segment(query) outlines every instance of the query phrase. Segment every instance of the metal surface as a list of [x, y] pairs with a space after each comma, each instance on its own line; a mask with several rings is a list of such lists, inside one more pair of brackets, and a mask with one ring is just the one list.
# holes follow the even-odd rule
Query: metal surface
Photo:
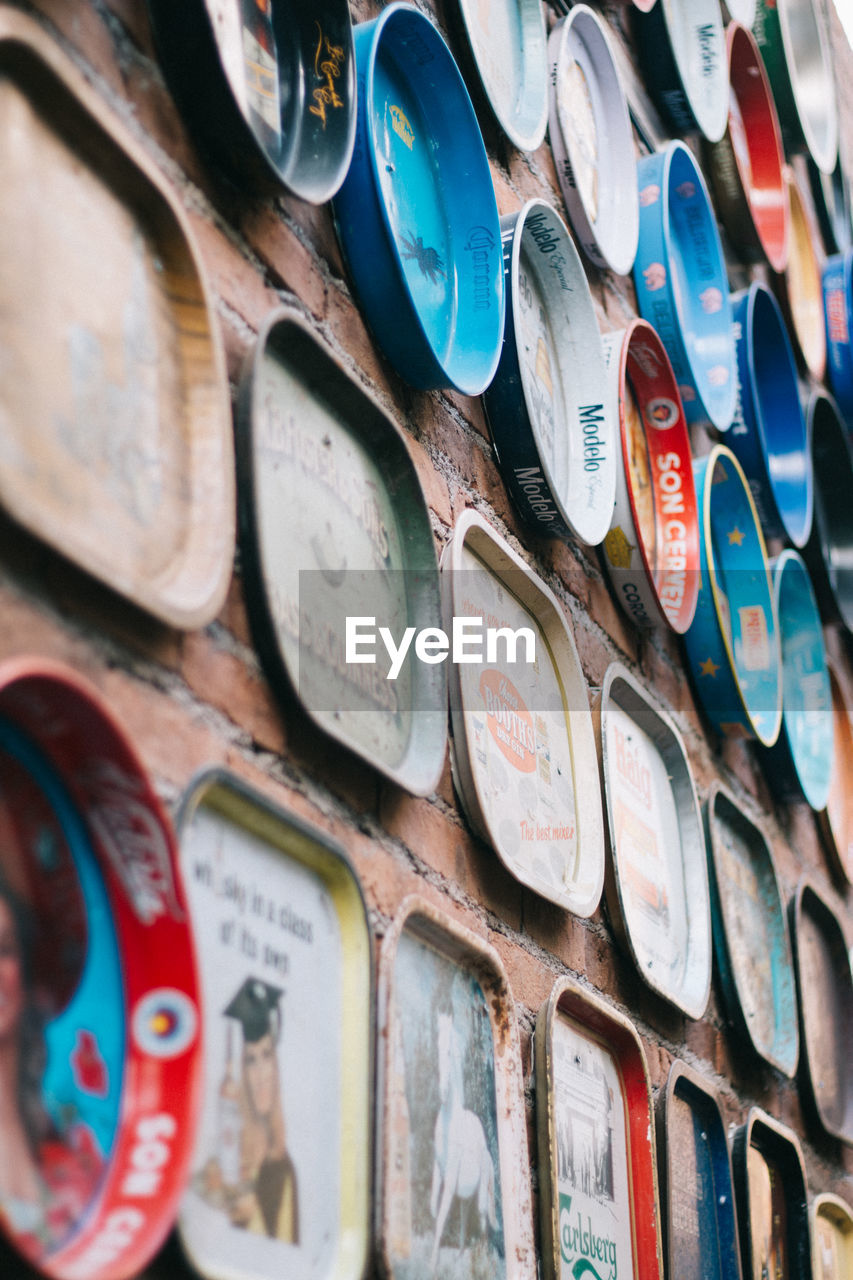
[[771, 282], [783, 311], [801, 370], [817, 381], [822, 381], [826, 369], [827, 355], [821, 270], [815, 247], [816, 239], [797, 179], [792, 169], [786, 165], [785, 175], [791, 219], [788, 265], [784, 273], [772, 276]]
[[826, 808], [817, 817], [833, 871], [843, 884], [853, 884], [853, 721], [851, 717], [853, 709], [848, 698], [841, 673], [834, 663], [828, 660], [827, 665], [832, 700], [833, 762]]
[[706, 1008], [710, 989], [712, 956], [709, 890], [704, 835], [692, 773], [681, 736], [664, 710], [619, 663], [612, 663], [605, 672], [596, 716], [610, 852], [604, 881], [608, 910], [615, 932], [649, 987], [691, 1018], [700, 1018]]
[[850, 327], [853, 316], [853, 249], [848, 249], [845, 253], [832, 256], [825, 263], [822, 275], [823, 295], [827, 350], [827, 373], [829, 384], [841, 412], [848, 418], [853, 414], [853, 346], [851, 342]]
[[339, 238], [360, 305], [376, 339], [397, 371], [413, 385], [426, 389], [450, 386], [467, 395], [478, 395], [489, 385], [497, 367], [503, 335], [504, 289], [499, 219], [489, 163], [473, 107], [451, 52], [432, 22], [410, 4], [393, 3], [378, 18], [355, 27], [356, 60], [364, 91], [359, 93], [356, 146], [352, 163], [334, 205]]
[[734, 1132], [732, 1159], [737, 1199], [744, 1280], [764, 1280], [768, 1277], [782, 1277], [786, 1280], [812, 1280], [806, 1177], [801, 1147], [795, 1133], [759, 1108], [754, 1107], [749, 1110], [746, 1123]]
[[381, 645], [374, 667], [356, 666], [343, 659], [347, 616], [371, 617], [399, 638], [406, 626], [436, 626], [440, 613], [440, 595], [434, 543], [425, 498], [403, 437], [385, 412], [342, 368], [337, 358], [295, 310], [280, 310], [269, 316], [245, 365], [238, 406], [240, 424], [238, 458], [246, 598], [256, 645], [276, 693], [285, 699], [294, 695], [317, 726], [414, 795], [431, 793], [443, 768], [446, 744], [446, 667], [408, 658], [398, 677], [391, 681]]
[[848, 1203], [839, 1197], [829, 1193], [816, 1195], [811, 1208], [812, 1248], [812, 1265], [814, 1280], [848, 1280], [853, 1273], [853, 1211]]
[[621, 448], [618, 455], [616, 502], [611, 526], [602, 546], [603, 558], [617, 598], [629, 616], [640, 626], [668, 625], [680, 635], [688, 628], [695, 612], [699, 583], [699, 531], [689, 434], [674, 373], [657, 332], [643, 320], [635, 320], [627, 330], [605, 334], [603, 341], [613, 416], [621, 425]]
[[753, 30], [768, 70], [787, 147], [798, 150], [808, 150], [822, 172], [831, 173], [838, 155], [838, 113], [834, 79], [829, 43], [822, 10], [814, 0], [758, 0]]
[[537, 1016], [534, 1053], [539, 1167], [539, 1192], [543, 1273], [547, 1280], [591, 1274], [661, 1280], [660, 1219], [649, 1074], [642, 1041], [630, 1020], [570, 978], [560, 978]]
[[3, 445], [0, 455], [0, 503], [19, 524], [116, 591], [172, 627], [201, 627], [219, 612], [230, 581], [234, 544], [233, 444], [224, 360], [202, 264], [181, 205], [155, 165], [39, 24], [5, 5], [0, 14], [0, 126], [4, 191], [0, 267], [6, 304], [0, 316], [0, 347], [4, 351], [0, 411]]
[[844, 253], [853, 246], [853, 214], [851, 210], [851, 196], [849, 183], [840, 155], [832, 172], [828, 175], [819, 170], [812, 159], [808, 158], [808, 173], [811, 192], [825, 249], [828, 254]]
[[751, 820], [731, 794], [717, 782], [709, 793], [706, 809], [714, 946], [729, 1021], [743, 1038], [751, 1043], [757, 1054], [788, 1077], [795, 1075], [799, 1054], [799, 1034], [793, 960], [784, 905], [770, 846], [763, 831]]
[[525, 151], [535, 151], [543, 143], [547, 122], [548, 92], [544, 11], [539, 0], [459, 0], [455, 0], [483, 91], [498, 123], [514, 146]]
[[209, 1280], [261, 1280], [284, 1273], [292, 1280], [360, 1280], [369, 1257], [372, 1114], [372, 948], [365, 903], [353, 870], [338, 845], [224, 771], [212, 769], [192, 781], [182, 801], [180, 815], [181, 866], [199, 958], [205, 1057], [202, 1109], [189, 1183], [183, 1198], [179, 1223], [181, 1245], [195, 1269]]
[[639, 55], [645, 67], [649, 86], [661, 110], [677, 133], [701, 132], [710, 142], [718, 142], [725, 132], [729, 98], [729, 86], [724, 33], [719, 0], [661, 0], [650, 13], [636, 16], [635, 25]]
[[503, 863], [520, 882], [578, 916], [590, 916], [599, 904], [604, 875], [604, 836], [596, 754], [586, 686], [575, 643], [559, 603], [548, 588], [478, 514], [468, 508], [459, 519], [440, 562], [446, 615], [483, 618], [491, 627], [529, 628], [535, 639], [536, 663], [525, 662], [521, 645], [515, 662], [500, 645], [495, 660], [484, 665], [454, 664], [451, 673], [452, 766], [457, 789], [471, 824], [494, 848]]
[[598, 545], [606, 533], [612, 515], [616, 477], [617, 424], [602, 396], [604, 374], [601, 335], [587, 278], [571, 237], [558, 213], [546, 202], [535, 200], [501, 220], [507, 301], [506, 333], [497, 375], [484, 396], [490, 430], [502, 476], [523, 518], [541, 534]]
[[853, 509], [849, 498], [853, 488], [853, 454], [846, 427], [833, 400], [825, 393], [814, 391], [809, 401], [808, 416], [814, 487], [814, 514], [812, 531], [802, 553], [808, 566], [822, 615], [827, 622], [853, 630]]
[[453, 1276], [457, 1280], [476, 1280], [486, 1274], [498, 1280], [534, 1280], [536, 1272], [520, 1048], [513, 999], [500, 961], [493, 948], [421, 898], [405, 898], [383, 942], [380, 958], [379, 1007], [379, 1131], [377, 1144], [381, 1159], [378, 1196], [379, 1254], [383, 1272], [391, 1280], [416, 1280], [425, 1275]]

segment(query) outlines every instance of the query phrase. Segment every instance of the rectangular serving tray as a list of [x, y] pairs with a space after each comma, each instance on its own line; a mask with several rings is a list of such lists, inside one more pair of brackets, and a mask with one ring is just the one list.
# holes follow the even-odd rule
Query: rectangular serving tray
[[732, 1151], [744, 1280], [764, 1280], [768, 1277], [782, 1277], [786, 1280], [812, 1280], [811, 1256], [805, 1169], [799, 1141], [793, 1131], [757, 1107], [749, 1110], [746, 1122], [735, 1132]]

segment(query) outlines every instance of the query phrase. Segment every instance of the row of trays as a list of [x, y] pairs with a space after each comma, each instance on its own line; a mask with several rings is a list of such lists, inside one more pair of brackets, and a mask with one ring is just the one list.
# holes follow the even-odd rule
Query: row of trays
[[[423, 898], [406, 899], [384, 933], [374, 1002], [372, 938], [360, 882], [339, 845], [225, 771], [209, 771], [192, 782], [179, 804], [176, 835], [130, 743], [95, 690], [59, 664], [23, 658], [0, 667], [0, 746], [4, 775], [0, 910], [3, 1070], [20, 1073], [18, 1127], [28, 1140], [0, 1174], [0, 1225], [19, 1250], [56, 1280], [121, 1280], [144, 1267], [175, 1222], [187, 1258], [209, 1280], [287, 1275], [359, 1280], [371, 1249], [373, 1116], [377, 1125], [376, 1245], [388, 1275], [536, 1275], [521, 1068], [514, 1000], [498, 953]], [[729, 1279], [743, 1275], [847, 1276], [853, 1250], [852, 1211], [833, 1196], [817, 1196], [809, 1218], [802, 1153], [793, 1131], [755, 1109], [733, 1138], [734, 1180], [719, 1099], [711, 1082], [676, 1062], [656, 1107], [663, 1213], [659, 1209], [655, 1132], [645, 1051], [634, 1025], [581, 981], [560, 978], [536, 1021], [534, 1060], [544, 1273], [661, 1275], [664, 1235], [669, 1276]], [[724, 790], [715, 790], [708, 802], [721, 978], [754, 1045], [786, 1073], [797, 1065], [796, 970], [805, 1095], [827, 1132], [853, 1145], [853, 1088], [849, 1068], [853, 984], [842, 925], [820, 893], [805, 880], [790, 903], [795, 965], [770, 852], [764, 838]], [[709, 928], [700, 906], [703, 858], [679, 864], [639, 820], [638, 794], [669, 810], [670, 836], [685, 822], [672, 805], [687, 787], [694, 840], [701, 842], [695, 797], [671, 735], [628, 674], [616, 669], [605, 683], [601, 730], [618, 769], [614, 816], [641, 858], [621, 863], [625, 922], [633, 937], [642, 932], [653, 969], [674, 930], [681, 955], [664, 959], [670, 970], [694, 969]], [[676, 924], [679, 895], [691, 903], [687, 927]], [[668, 863], [665, 880], [648, 875], [655, 860]], [[7, 1138], [16, 1142], [15, 1118], [6, 1116]]]

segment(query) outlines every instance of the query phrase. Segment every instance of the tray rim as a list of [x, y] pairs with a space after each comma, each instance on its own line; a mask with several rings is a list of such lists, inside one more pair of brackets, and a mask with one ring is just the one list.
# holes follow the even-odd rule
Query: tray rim
[[[547, 125], [548, 103], [547, 70], [545, 52], [547, 42], [544, 11], [539, 0], [505, 0], [506, 7], [519, 11], [523, 65], [518, 98], [526, 104], [525, 120], [530, 117], [526, 133], [513, 119], [503, 103], [496, 103], [490, 93], [483, 75], [478, 48], [471, 34], [471, 24], [469, 20], [470, 0], [455, 0], [480, 88], [494, 118], [514, 147], [525, 152], [535, 152], [544, 140]], [[525, 32], [534, 37], [538, 36], [541, 49], [541, 93], [533, 93], [535, 48], [531, 54], [530, 39], [525, 40]], [[538, 113], [534, 114], [529, 104], [533, 104], [536, 96], [540, 98]]]
[[[725, 108], [716, 107], [722, 122], [718, 132], [719, 122], [714, 118], [711, 132], [707, 132], [707, 120], [700, 122], [700, 114], [704, 118], [706, 114], [704, 107], [700, 113], [695, 108], [697, 78], [688, 76], [690, 62], [685, 67], [684, 45], [677, 48], [671, 32], [670, 14], [674, 6], [684, 4], [684, 12], [688, 11], [686, 0], [660, 0], [658, 11], [661, 26], [666, 36], [681, 90], [697, 131], [710, 142], [717, 142], [724, 135], [727, 121], [729, 96], [729, 82], [726, 68], [724, 93], [718, 84], [718, 96], [725, 101]], [[722, 14], [712, 0], [707, 0], [706, 8], [710, 14], [715, 14], [719, 21], [718, 35], [721, 53], [725, 48], [725, 36]], [[726, 61], [721, 58], [720, 62], [723, 67]], [[691, 0], [691, 7], [697, 1]], [[701, 76], [697, 83], [703, 82]], [[711, 111], [706, 116], [711, 117]]]
[[[812, 1244], [812, 1263], [815, 1280], [823, 1274], [818, 1264], [817, 1220], [822, 1217], [830, 1220], [840, 1233], [850, 1239], [853, 1235], [853, 1209], [848, 1202], [836, 1194], [824, 1191], [816, 1194], [812, 1200], [809, 1215]], [[853, 1241], [851, 1241], [851, 1251], [853, 1251]]]
[[[830, 819], [828, 805], [815, 816], [835, 878], [843, 885], [853, 884], [853, 856], [849, 859], [843, 855]], [[830, 681], [833, 717], [835, 713], [837, 692], [837, 701], [842, 704], [842, 710], [845, 715], [850, 737], [853, 743], [853, 701], [849, 697], [840, 674], [839, 664], [828, 654], [826, 663]]]
[[[792, 1274], [802, 1280], [811, 1280], [811, 1243], [806, 1189], [807, 1185], [804, 1158], [799, 1139], [794, 1131], [762, 1109], [754, 1105], [748, 1109], [746, 1121], [735, 1130], [732, 1142], [732, 1159], [735, 1193], [737, 1199], [743, 1273], [745, 1277], [752, 1275], [750, 1254], [752, 1241], [750, 1190], [747, 1155], [750, 1146], [754, 1146], [765, 1159], [772, 1158], [780, 1168], [785, 1165], [786, 1204], [788, 1211], [786, 1238], [789, 1256], [794, 1270]], [[798, 1187], [791, 1189], [787, 1179], [792, 1173]]]

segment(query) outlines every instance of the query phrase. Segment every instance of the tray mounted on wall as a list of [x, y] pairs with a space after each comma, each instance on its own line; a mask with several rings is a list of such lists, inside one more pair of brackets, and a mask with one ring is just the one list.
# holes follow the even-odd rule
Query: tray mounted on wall
[[749, 1110], [746, 1121], [733, 1135], [732, 1160], [737, 1200], [743, 1276], [754, 1280], [764, 1277], [789, 1277], [793, 1280], [812, 1280], [810, 1240], [805, 1167], [799, 1140], [793, 1131], [757, 1107]]

